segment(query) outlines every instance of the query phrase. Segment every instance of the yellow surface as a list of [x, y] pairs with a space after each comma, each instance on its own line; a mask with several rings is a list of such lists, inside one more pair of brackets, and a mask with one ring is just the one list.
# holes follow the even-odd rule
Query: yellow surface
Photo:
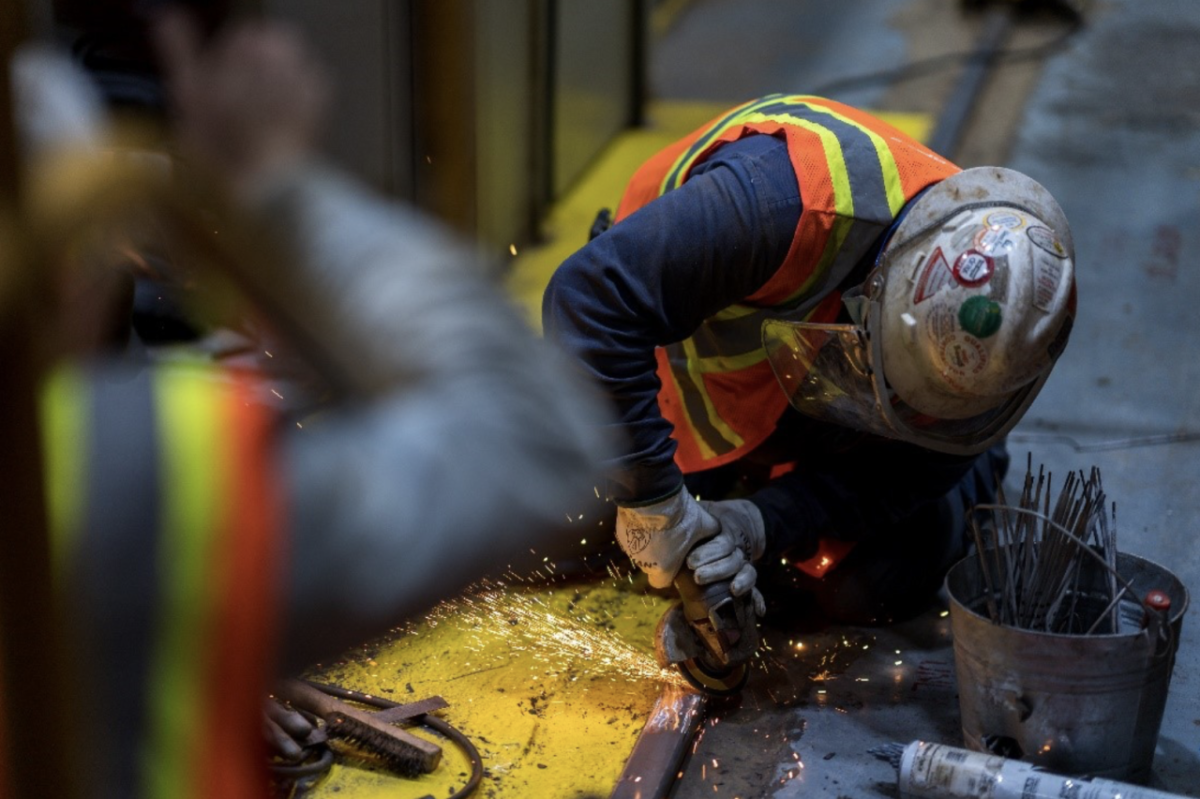
[[[342, 662], [313, 669], [309, 677], [404, 703], [440, 695], [450, 706], [437, 714], [471, 738], [483, 757], [486, 773], [475, 795], [497, 799], [508, 797], [608, 797], [664, 683], [675, 675], [659, 671], [652, 658], [653, 629], [671, 601], [647, 592], [642, 581], [607, 577], [603, 580], [469, 592], [463, 599], [439, 607], [426, 621], [361, 648]], [[383, 772], [368, 758], [343, 758], [310, 795], [346, 799], [444, 797], [464, 785], [470, 773], [470, 763], [455, 744], [422, 727], [411, 730], [443, 746], [443, 760], [434, 773], [410, 780]]]

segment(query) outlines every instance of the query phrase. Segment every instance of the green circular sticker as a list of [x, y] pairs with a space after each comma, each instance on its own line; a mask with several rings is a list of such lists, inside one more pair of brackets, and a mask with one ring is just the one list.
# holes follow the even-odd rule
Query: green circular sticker
[[994, 301], [984, 296], [974, 296], [965, 301], [960, 307], [958, 315], [959, 322], [963, 330], [981, 340], [994, 334], [1000, 327], [1002, 320], [1002, 313], [1000, 305]]

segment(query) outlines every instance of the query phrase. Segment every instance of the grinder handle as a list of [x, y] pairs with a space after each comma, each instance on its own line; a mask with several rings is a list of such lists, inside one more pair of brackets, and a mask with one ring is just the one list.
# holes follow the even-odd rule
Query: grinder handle
[[[737, 645], [742, 633], [733, 604], [736, 599], [730, 591], [731, 581], [722, 581], [702, 586], [696, 583], [693, 572], [685, 567], [676, 576], [674, 584], [681, 597], [683, 613], [688, 623], [695, 627], [706, 624], [717, 637], [726, 651]], [[715, 653], [723, 656], [725, 652]]]

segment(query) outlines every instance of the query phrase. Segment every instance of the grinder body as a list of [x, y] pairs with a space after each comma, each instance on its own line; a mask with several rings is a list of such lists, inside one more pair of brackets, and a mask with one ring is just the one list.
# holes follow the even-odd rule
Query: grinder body
[[656, 638], [656, 652], [661, 665], [675, 664], [692, 685], [709, 694], [727, 695], [739, 692], [747, 680], [749, 660], [756, 650], [759, 642], [752, 596], [735, 597], [730, 590], [730, 580], [701, 586], [697, 584], [691, 571], [684, 567], [673, 581], [682, 601], [670, 609], [660, 621]]

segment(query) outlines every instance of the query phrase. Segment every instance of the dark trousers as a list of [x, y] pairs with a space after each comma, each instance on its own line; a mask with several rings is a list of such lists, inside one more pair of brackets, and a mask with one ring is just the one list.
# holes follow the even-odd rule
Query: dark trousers
[[[959, 483], [937, 501], [926, 506], [874, 541], [859, 543], [838, 566], [819, 580], [789, 565], [768, 563], [759, 585], [765, 596], [777, 589], [780, 603], [788, 599], [812, 602], [820, 616], [833, 622], [866, 626], [891, 623], [915, 616], [930, 607], [950, 567], [967, 554], [973, 538], [970, 514], [976, 503], [993, 503], [1010, 461], [1005, 445], [1000, 444], [980, 455]], [[981, 511], [980, 521], [991, 516]]]

